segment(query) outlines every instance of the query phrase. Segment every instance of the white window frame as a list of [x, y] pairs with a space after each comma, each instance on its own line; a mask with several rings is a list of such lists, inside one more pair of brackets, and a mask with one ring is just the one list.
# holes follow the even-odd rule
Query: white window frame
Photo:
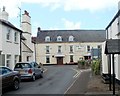
[[18, 61], [18, 55], [15, 55], [14, 58], [14, 63], [15, 65]]
[[[91, 50], [91, 49], [90, 45], [87, 45], [87, 52], [90, 52]], [[88, 49], [88, 47], [89, 47], [89, 48]]]
[[61, 42], [62, 41], [62, 37], [60, 36], [58, 36], [57, 39], [58, 42]]
[[45, 42], [50, 42], [50, 37], [48, 36], [45, 37]]
[[50, 52], [49, 47], [50, 46], [46, 46], [46, 53], [49, 53]]
[[73, 45], [70, 45], [70, 53], [73, 53]]
[[50, 63], [50, 56], [46, 56], [46, 63]]
[[69, 41], [74, 41], [74, 37], [73, 36], [69, 36]]
[[9, 67], [10, 67], [11, 61], [11, 56], [12, 55], [8, 54], [6, 56], [6, 66]]
[[7, 29], [6, 40], [9, 41], [11, 40], [11, 29], [9, 28]]
[[62, 46], [58, 46], [58, 53], [61, 53], [62, 51], [61, 52]]
[[18, 41], [18, 32], [15, 32], [14, 35], [14, 42], [17, 43]]

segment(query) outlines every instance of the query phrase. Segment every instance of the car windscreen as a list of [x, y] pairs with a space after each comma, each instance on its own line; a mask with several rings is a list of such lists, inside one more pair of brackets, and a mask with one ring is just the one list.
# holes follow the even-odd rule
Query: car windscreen
[[2, 75], [2, 68], [0, 68], [0, 75]]
[[28, 63], [17, 63], [15, 66], [15, 68], [31, 68], [31, 65]]

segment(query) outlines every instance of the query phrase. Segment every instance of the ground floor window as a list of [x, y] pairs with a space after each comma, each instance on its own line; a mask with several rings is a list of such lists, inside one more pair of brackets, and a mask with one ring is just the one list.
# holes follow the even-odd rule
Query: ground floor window
[[46, 63], [50, 63], [50, 56], [46, 56]]
[[18, 61], [18, 55], [15, 55], [14, 59], [14, 63], [15, 65]]
[[73, 55], [70, 55], [70, 62], [73, 62]]
[[9, 67], [10, 67], [11, 59], [11, 55], [7, 55], [6, 58], [6, 66]]

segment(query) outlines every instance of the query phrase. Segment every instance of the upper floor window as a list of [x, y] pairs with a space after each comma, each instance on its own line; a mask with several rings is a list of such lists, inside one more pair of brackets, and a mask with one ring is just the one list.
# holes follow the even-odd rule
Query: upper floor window
[[49, 53], [49, 46], [46, 46], [46, 53]]
[[60, 36], [58, 36], [57, 39], [57, 41], [62, 41], [62, 37]]
[[9, 27], [6, 35], [6, 39], [9, 40], [10, 40], [11, 29], [10, 30]]
[[87, 48], [87, 52], [90, 52], [90, 46], [88, 44]]
[[72, 54], [73, 50], [73, 45], [70, 45], [70, 51]]
[[74, 37], [73, 36], [69, 36], [69, 41], [74, 41]]
[[18, 40], [18, 33], [16, 31], [14, 34], [14, 41], [17, 42]]
[[45, 39], [46, 42], [50, 42], [50, 37], [48, 36], [46, 36]]
[[61, 46], [58, 46], [58, 53], [61, 53]]

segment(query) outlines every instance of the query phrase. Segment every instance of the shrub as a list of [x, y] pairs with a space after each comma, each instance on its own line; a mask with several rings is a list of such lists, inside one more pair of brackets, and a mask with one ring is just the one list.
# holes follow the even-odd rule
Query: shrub
[[93, 72], [95, 75], [99, 75], [100, 73], [100, 60], [93, 60], [91, 66], [91, 68]]
[[85, 65], [85, 60], [80, 60], [79, 59], [78, 64]]

